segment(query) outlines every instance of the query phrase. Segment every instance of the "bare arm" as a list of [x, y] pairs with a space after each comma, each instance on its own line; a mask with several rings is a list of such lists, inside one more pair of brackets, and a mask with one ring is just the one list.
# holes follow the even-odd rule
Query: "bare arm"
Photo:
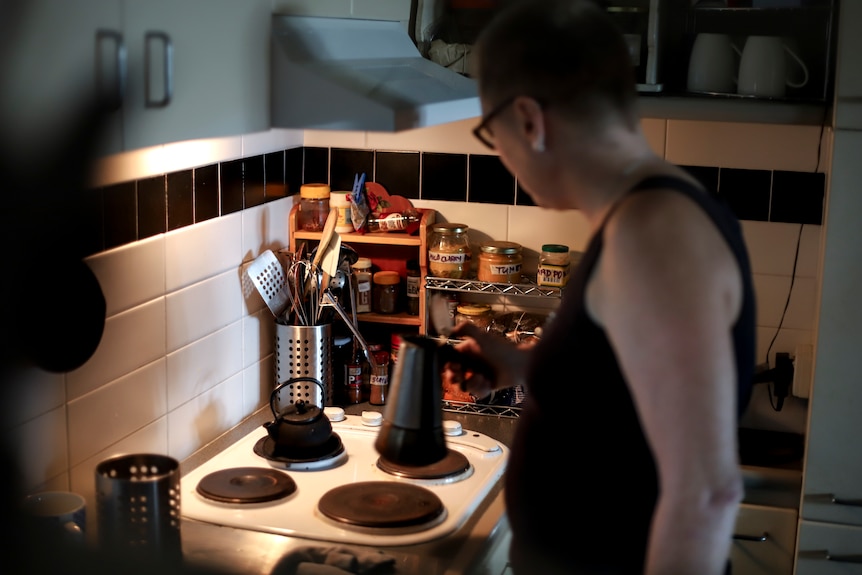
[[477, 397], [484, 397], [492, 391], [503, 389], [524, 383], [530, 345], [526, 344], [515, 344], [496, 334], [488, 333], [467, 321], [456, 326], [451, 335], [456, 338], [464, 338], [456, 346], [457, 351], [467, 356], [468, 360], [462, 366], [453, 361], [445, 367], [455, 372], [454, 378], [461, 381], [461, 388]]
[[650, 192], [633, 196], [622, 205], [606, 229], [604, 253], [588, 289], [588, 306], [596, 321], [604, 326], [630, 387], [645, 433], [656, 459], [661, 493], [652, 523], [645, 574], [679, 574], [718, 575], [724, 572], [742, 490], [736, 444], [736, 376], [731, 329], [740, 309], [742, 291], [740, 273], [731, 252], [708, 217], [688, 199], [676, 193]]

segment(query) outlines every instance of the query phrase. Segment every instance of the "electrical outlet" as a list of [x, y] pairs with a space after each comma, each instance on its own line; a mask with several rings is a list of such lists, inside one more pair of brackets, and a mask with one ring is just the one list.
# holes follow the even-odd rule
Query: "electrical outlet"
[[793, 396], [801, 398], [809, 398], [813, 377], [813, 345], [809, 344], [800, 344], [796, 346], [794, 361], [794, 373], [791, 391]]

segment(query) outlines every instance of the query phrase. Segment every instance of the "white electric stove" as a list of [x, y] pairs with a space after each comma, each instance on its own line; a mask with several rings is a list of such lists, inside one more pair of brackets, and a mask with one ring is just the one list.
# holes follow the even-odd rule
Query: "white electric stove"
[[378, 412], [345, 416], [342, 422], [331, 416], [333, 435], [331, 449], [318, 459], [279, 458], [274, 452], [266, 430], [261, 426], [184, 476], [181, 482], [181, 513], [183, 517], [217, 525], [329, 542], [387, 547], [418, 544], [446, 537], [460, 528], [499, 482], [508, 461], [509, 451], [505, 445], [484, 434], [447, 425], [446, 440], [450, 455], [438, 465], [414, 469], [393, 468], [381, 459], [374, 446], [381, 418]]

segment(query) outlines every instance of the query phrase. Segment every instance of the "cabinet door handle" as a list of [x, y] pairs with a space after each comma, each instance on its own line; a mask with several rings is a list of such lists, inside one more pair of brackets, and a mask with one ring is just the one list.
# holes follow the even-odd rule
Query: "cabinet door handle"
[[[120, 108], [124, 99], [127, 76], [127, 53], [122, 34], [114, 30], [100, 29], [96, 31], [95, 46], [96, 76], [95, 76], [97, 96], [104, 105], [107, 111], [114, 111]], [[112, 86], [105, 86], [106, 81], [102, 47], [109, 41], [113, 46], [113, 81]]]
[[855, 507], [862, 507], [862, 499], [845, 499], [837, 497], [833, 494], [809, 494], [805, 496], [805, 500], [814, 503], [824, 503]]
[[826, 549], [820, 550], [801, 551], [796, 555], [800, 559], [830, 561], [839, 563], [862, 564], [862, 554], [838, 555], [833, 555]]
[[746, 541], [760, 542], [764, 542], [768, 540], [768, 532], [764, 532], [759, 535], [755, 535], [733, 534], [733, 540]]
[[[150, 108], [157, 108], [166, 107], [170, 102], [172, 98], [173, 90], [172, 82], [173, 78], [173, 47], [171, 39], [169, 35], [160, 31], [150, 31], [145, 34], [145, 107]], [[151, 53], [154, 42], [161, 42], [163, 49], [163, 93], [162, 98], [157, 100], [151, 98]]]

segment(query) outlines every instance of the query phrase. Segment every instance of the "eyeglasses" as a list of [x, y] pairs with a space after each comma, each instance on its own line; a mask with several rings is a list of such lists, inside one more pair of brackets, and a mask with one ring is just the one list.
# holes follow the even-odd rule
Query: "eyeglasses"
[[517, 96], [511, 96], [500, 103], [496, 106], [486, 115], [482, 119], [478, 125], [472, 131], [474, 136], [487, 147], [492, 150], [496, 149], [494, 143], [494, 136], [489, 126], [490, 121], [504, 111], [507, 107], [513, 103]]

